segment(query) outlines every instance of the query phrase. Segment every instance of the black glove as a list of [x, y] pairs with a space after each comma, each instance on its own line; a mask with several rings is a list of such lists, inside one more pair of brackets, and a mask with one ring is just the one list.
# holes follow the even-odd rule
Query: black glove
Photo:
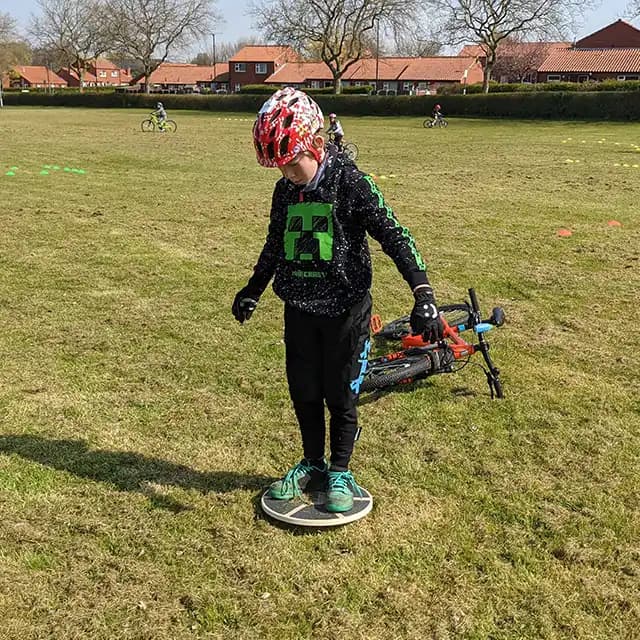
[[232, 312], [236, 320], [242, 324], [243, 323], [250, 318], [256, 307], [260, 296], [251, 291], [248, 287], [245, 287], [236, 294], [232, 307]]
[[414, 335], [422, 334], [426, 342], [436, 342], [443, 339], [443, 326], [431, 287], [425, 286], [419, 288], [414, 292], [415, 302], [410, 318], [410, 326]]

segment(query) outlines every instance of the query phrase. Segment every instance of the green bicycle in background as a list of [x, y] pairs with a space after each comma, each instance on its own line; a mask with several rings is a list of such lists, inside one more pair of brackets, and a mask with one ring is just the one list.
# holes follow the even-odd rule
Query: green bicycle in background
[[177, 128], [177, 125], [175, 121], [168, 119], [161, 123], [158, 118], [154, 113], [150, 113], [148, 118], [144, 119], [141, 124], [142, 132], [151, 132], [156, 130], [163, 131], [176, 132]]

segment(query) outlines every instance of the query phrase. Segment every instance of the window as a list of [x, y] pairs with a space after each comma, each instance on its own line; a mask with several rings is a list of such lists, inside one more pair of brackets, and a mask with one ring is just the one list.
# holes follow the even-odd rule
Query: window
[[234, 67], [235, 72], [246, 72], [246, 63], [236, 63], [235, 62]]
[[625, 80], [630, 81], [638, 81], [640, 78], [640, 76], [636, 75], [627, 75], [626, 77], [625, 75]]
[[255, 66], [255, 73], [258, 74], [267, 74], [267, 64], [265, 63], [256, 63]]
[[584, 82], [588, 81], [589, 77], [586, 75], [580, 75], [582, 76], [578, 76], [578, 82]]
[[320, 84], [319, 81], [315, 80], [311, 81], [311, 88], [318, 89], [320, 88]]
[[115, 71], [111, 71], [111, 77], [113, 78], [117, 78], [119, 74], [119, 72], [114, 70]]
[[103, 70], [101, 70], [98, 75], [100, 76], [98, 77], [107, 77], [107, 72]]
[[241, 84], [239, 83], [235, 83], [234, 90], [235, 93], [240, 92], [241, 88]]
[[561, 76], [559, 75], [547, 75], [547, 82], [558, 82], [561, 80]]
[[324, 87], [326, 88], [330, 88], [334, 86], [334, 85], [333, 81], [324, 81]]

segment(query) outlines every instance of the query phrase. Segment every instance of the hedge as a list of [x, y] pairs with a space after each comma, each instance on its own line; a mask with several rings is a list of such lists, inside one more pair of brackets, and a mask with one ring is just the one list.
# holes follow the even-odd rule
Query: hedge
[[[491, 80], [489, 87], [489, 93], [536, 92], [569, 92], [612, 91], [640, 91], [640, 81], [602, 80], [604, 81], [588, 81], [580, 83], [574, 82], [550, 82], [533, 84], [529, 83], [499, 83]], [[465, 89], [464, 85], [457, 84], [453, 85], [444, 85], [438, 88], [438, 94], [442, 95], [461, 94]], [[466, 94], [482, 93], [483, 89], [482, 83], [475, 83], [466, 86]]]
[[[320, 94], [315, 97], [325, 113], [335, 112], [341, 115], [404, 116], [425, 116], [431, 112], [435, 103], [440, 103], [446, 116], [467, 116], [571, 120], [640, 120], [640, 96], [639, 92], [599, 91], [586, 92], [564, 91], [536, 91], [528, 93], [521, 92], [439, 96], [385, 96]], [[129, 94], [124, 93], [96, 94], [87, 92], [83, 94], [45, 94], [31, 93], [5, 94], [6, 105], [71, 106], [129, 108], [135, 107], [153, 109], [159, 98], [168, 110], [182, 109], [256, 113], [265, 100], [265, 95], [247, 94], [213, 95]]]

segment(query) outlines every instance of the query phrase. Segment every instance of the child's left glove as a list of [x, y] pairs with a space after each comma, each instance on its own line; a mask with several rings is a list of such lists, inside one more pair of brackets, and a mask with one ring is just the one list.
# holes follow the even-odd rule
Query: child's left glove
[[232, 312], [236, 320], [242, 324], [243, 323], [250, 318], [258, 303], [260, 295], [258, 295], [248, 287], [245, 287], [236, 294], [232, 307]]
[[414, 292], [415, 303], [410, 318], [410, 326], [414, 335], [422, 335], [427, 342], [436, 342], [443, 339], [443, 326], [433, 292], [430, 286], [422, 286]]

